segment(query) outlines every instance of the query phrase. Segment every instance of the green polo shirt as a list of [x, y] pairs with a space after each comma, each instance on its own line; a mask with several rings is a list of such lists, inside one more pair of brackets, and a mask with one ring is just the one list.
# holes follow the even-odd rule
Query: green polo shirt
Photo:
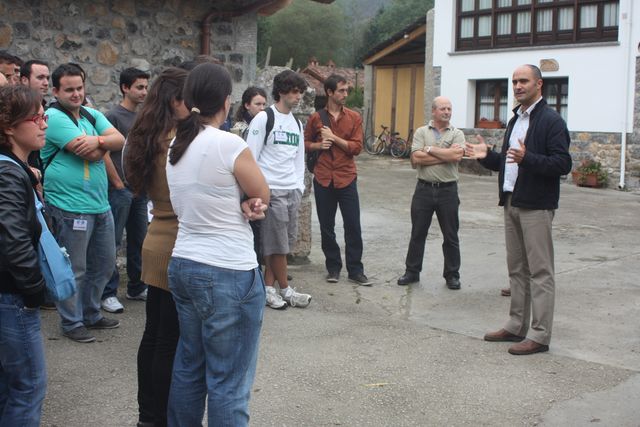
[[102, 113], [90, 108], [86, 108], [96, 120], [95, 128], [85, 117], [79, 118], [77, 126], [64, 112], [51, 108], [46, 111], [49, 116], [45, 147], [41, 151], [41, 156], [44, 166], [53, 154], [58, 151], [53, 160], [45, 170], [44, 189], [46, 202], [60, 209], [74, 213], [89, 214], [104, 213], [110, 209], [108, 198], [108, 184], [104, 160], [94, 162], [86, 160], [74, 154], [64, 150], [65, 145], [75, 138], [84, 134], [96, 136], [101, 135], [107, 130], [113, 127]]
[[[427, 146], [435, 146], [443, 148], [447, 148], [454, 144], [458, 144], [464, 147], [465, 139], [463, 132], [451, 125], [442, 133], [438, 133], [437, 129], [433, 125], [433, 121], [429, 121], [428, 125], [418, 128], [414, 135], [412, 145], [412, 152], [422, 150]], [[451, 182], [459, 179], [457, 162], [452, 162], [428, 166], [423, 165], [417, 166], [417, 178], [430, 182]]]

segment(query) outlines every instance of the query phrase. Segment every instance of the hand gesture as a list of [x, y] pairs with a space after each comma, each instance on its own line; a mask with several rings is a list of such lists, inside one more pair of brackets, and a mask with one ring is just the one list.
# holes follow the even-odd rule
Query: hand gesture
[[265, 218], [265, 212], [269, 206], [262, 202], [262, 198], [251, 198], [246, 200], [241, 203], [241, 208], [245, 219], [250, 221], [255, 220], [260, 220]]
[[507, 156], [506, 163], [515, 163], [520, 164], [522, 161], [526, 152], [526, 148], [524, 144], [522, 139], [518, 138], [519, 148], [509, 148], [507, 152]]
[[450, 148], [452, 151], [455, 157], [456, 161], [460, 161], [462, 158], [464, 154], [464, 149], [461, 145], [456, 143], [451, 145]]
[[330, 128], [326, 126], [323, 126], [320, 130], [321, 136], [323, 140], [329, 140], [333, 141], [333, 140], [335, 136]]
[[75, 148], [74, 153], [79, 156], [85, 156], [89, 154], [98, 148], [99, 144], [98, 137], [92, 136], [83, 135], [74, 139], [74, 141], [78, 141], [79, 143]]
[[484, 139], [481, 135], [476, 135], [478, 142], [477, 144], [472, 144], [468, 142], [465, 143], [465, 155], [472, 159], [484, 159], [487, 154], [487, 145]]
[[333, 141], [329, 139], [323, 139], [321, 142], [321, 148], [322, 150], [326, 150], [330, 149], [333, 143]]

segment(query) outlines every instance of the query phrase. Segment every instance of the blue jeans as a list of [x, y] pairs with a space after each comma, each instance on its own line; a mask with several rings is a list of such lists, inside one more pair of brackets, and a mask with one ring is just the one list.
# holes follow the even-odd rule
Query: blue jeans
[[248, 407], [251, 387], [255, 376], [259, 339], [266, 297], [263, 279], [259, 269], [242, 271], [219, 268], [184, 259], [173, 257], [170, 262], [168, 271], [169, 283], [176, 305], [180, 328], [180, 336], [174, 363], [168, 407], [168, 426], [201, 426], [205, 407], [205, 399], [208, 394], [208, 425], [241, 427], [248, 425], [249, 419]]
[[[126, 252], [127, 260], [126, 266], [128, 279], [127, 293], [133, 296], [138, 295], [146, 289], [146, 285], [141, 280], [141, 249], [147, 230], [148, 219], [147, 210], [147, 198], [135, 197], [129, 189], [125, 188], [120, 190], [110, 189], [109, 194], [109, 201], [114, 220], [115, 238], [116, 249], [120, 247], [124, 229], [127, 231], [127, 248]], [[120, 278], [118, 269], [116, 265], [102, 295], [103, 300], [109, 297], [116, 296]]]
[[19, 294], [0, 293], [0, 427], [38, 427], [40, 423], [42, 404], [45, 396], [47, 380], [43, 340], [41, 334], [39, 309], [26, 309], [22, 298]]
[[352, 277], [364, 272], [362, 261], [363, 245], [361, 233], [359, 198], [357, 187], [357, 182], [355, 178], [347, 187], [336, 189], [331, 182], [330, 187], [323, 187], [314, 179], [313, 181], [317, 215], [320, 226], [321, 236], [321, 245], [325, 258], [326, 271], [333, 273], [340, 273], [342, 266], [340, 248], [336, 240], [335, 227], [335, 217], [339, 206], [343, 220], [345, 245], [345, 258], [348, 275]]
[[99, 214], [81, 214], [68, 212], [50, 205], [46, 208], [50, 214], [52, 226], [52, 232], [60, 245], [67, 249], [75, 276], [78, 292], [68, 299], [55, 304], [61, 317], [63, 331], [67, 332], [80, 326], [93, 324], [101, 319], [100, 306], [101, 296], [105, 286], [111, 276], [115, 262], [115, 239], [113, 217], [111, 211]]

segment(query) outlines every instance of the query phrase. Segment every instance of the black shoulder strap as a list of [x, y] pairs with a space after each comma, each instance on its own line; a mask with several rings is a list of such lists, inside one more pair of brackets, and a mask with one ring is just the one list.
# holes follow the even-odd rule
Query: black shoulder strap
[[328, 115], [328, 111], [324, 108], [318, 111], [318, 112], [322, 122], [324, 126], [331, 128], [331, 123]]
[[[56, 101], [57, 102], [52, 102], [49, 106], [49, 108], [53, 108], [58, 110], [62, 112], [69, 117], [69, 119], [79, 128], [79, 124], [75, 116], [71, 112]], [[80, 115], [88, 120], [95, 129], [96, 121], [94, 116], [89, 113], [85, 108], [81, 106], [79, 111]], [[56, 156], [61, 150], [59, 147], [48, 159], [45, 165], [43, 165], [42, 174], [52, 162]]]
[[[267, 116], [266, 131], [264, 139], [264, 145], [266, 145], [268, 137], [274, 126], [275, 116], [272, 108], [271, 107], [267, 107], [264, 111], [266, 112]], [[300, 120], [294, 117], [295, 119], [300, 132], [302, 132], [302, 126]]]
[[266, 129], [264, 140], [264, 146], [265, 144], [266, 146], [268, 137], [274, 126], [274, 122], [275, 118], [273, 110], [271, 107], [266, 107], [265, 111], [267, 115], [267, 121], [265, 131]]
[[[76, 126], [79, 126], [78, 122], [74, 115], [68, 110], [64, 107], [58, 102], [54, 102], [50, 104], [49, 108], [54, 108], [66, 114], [72, 121]], [[88, 110], [81, 106], [79, 112], [81, 116], [85, 118], [90, 122], [94, 128], [96, 124], [96, 120], [94, 116], [90, 114]]]

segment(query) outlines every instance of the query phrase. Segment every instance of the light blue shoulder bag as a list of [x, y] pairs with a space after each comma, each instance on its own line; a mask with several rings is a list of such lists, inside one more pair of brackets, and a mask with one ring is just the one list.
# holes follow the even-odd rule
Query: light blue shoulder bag
[[[39, 263], [41, 271], [46, 283], [47, 293], [47, 300], [54, 302], [67, 299], [73, 295], [76, 291], [76, 283], [69, 256], [64, 248], [59, 246], [55, 238], [49, 230], [42, 213], [43, 206], [34, 191], [35, 204], [37, 216], [42, 228], [38, 248]], [[18, 165], [16, 161], [7, 156], [0, 154], [0, 160], [13, 162]]]

